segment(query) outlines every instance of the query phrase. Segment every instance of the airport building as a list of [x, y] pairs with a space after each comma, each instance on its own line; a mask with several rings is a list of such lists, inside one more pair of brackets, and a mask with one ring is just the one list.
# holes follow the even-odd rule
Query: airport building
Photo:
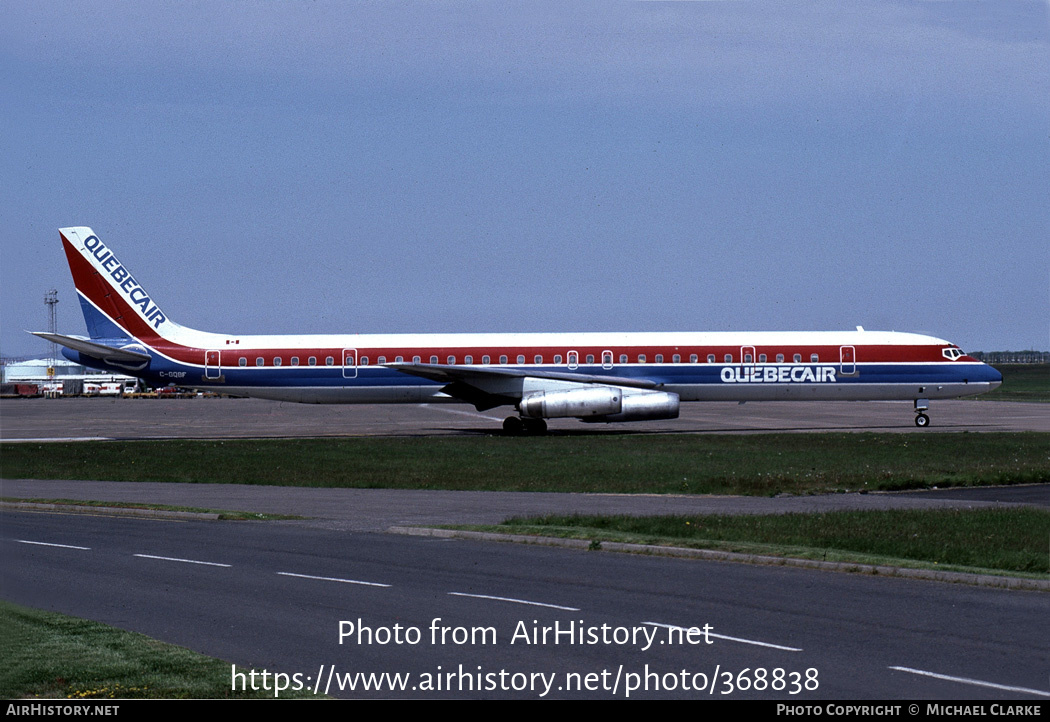
[[31, 359], [5, 360], [0, 366], [0, 382], [3, 386], [3, 396], [26, 396], [42, 394], [63, 395], [117, 395], [136, 388], [137, 379], [130, 376], [99, 371], [77, 364], [65, 359], [29, 358]]

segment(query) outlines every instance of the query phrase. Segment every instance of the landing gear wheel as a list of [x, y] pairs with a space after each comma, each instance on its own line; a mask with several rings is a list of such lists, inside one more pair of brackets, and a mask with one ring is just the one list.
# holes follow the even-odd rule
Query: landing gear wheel
[[525, 430], [524, 422], [520, 417], [510, 416], [505, 419], [503, 423], [503, 429], [505, 433], [516, 435], [520, 434]]
[[918, 413], [915, 418], [915, 424], [917, 427], [924, 428], [928, 426], [930, 422], [929, 417], [923, 413]]
[[522, 419], [525, 432], [531, 434], [545, 434], [547, 431], [547, 425], [545, 420], [541, 418], [531, 418], [527, 419]]

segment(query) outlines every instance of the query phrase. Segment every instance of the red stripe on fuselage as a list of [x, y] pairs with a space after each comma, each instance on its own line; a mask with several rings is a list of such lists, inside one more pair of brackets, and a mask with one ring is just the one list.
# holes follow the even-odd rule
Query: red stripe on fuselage
[[[622, 366], [621, 355], [627, 354], [627, 364], [675, 364], [673, 357], [677, 353], [681, 358], [680, 364], [689, 364], [690, 355], [697, 354], [699, 364], [708, 364], [707, 355], [715, 355], [711, 365], [743, 364], [741, 346], [650, 346], [627, 345], [610, 347], [574, 346], [570, 347], [530, 346], [496, 347], [408, 347], [402, 348], [374, 347], [357, 349], [357, 357], [368, 356], [370, 363], [376, 363], [379, 356], [384, 356], [386, 362], [393, 362], [399, 356], [409, 363], [418, 355], [421, 363], [430, 363], [430, 356], [437, 356], [439, 364], [447, 363], [448, 356], [454, 356], [457, 363], [466, 363], [465, 356], [472, 356], [472, 364], [482, 365], [482, 356], [490, 356], [490, 365], [500, 365], [499, 356], [507, 356], [507, 365], [518, 365], [517, 356], [525, 355], [525, 365], [535, 365], [535, 356], [541, 356], [543, 365], [566, 365], [569, 351], [577, 352], [579, 366], [601, 366], [603, 352], [611, 350], [613, 366]], [[63, 234], [63, 244], [76, 287], [88, 300], [130, 335], [176, 361], [203, 366], [205, 350], [176, 344], [160, 335], [157, 329], [142, 317], [106, 276], [95, 268]], [[941, 350], [951, 345], [871, 345], [843, 344], [855, 348], [854, 359], [846, 363], [956, 363], [942, 356]], [[337, 367], [342, 365], [344, 347], [312, 348], [255, 349], [245, 346], [219, 348], [221, 366], [236, 366], [242, 356], [250, 368], [254, 367], [256, 358], [263, 357], [265, 366], [271, 366], [277, 356], [287, 363], [293, 355], [300, 357], [300, 363], [314, 355], [323, 365], [325, 357], [332, 356]], [[749, 353], [754, 353], [753, 363], [761, 363], [758, 355], [765, 354], [767, 364], [840, 364], [840, 345], [798, 346], [779, 344], [764, 346], [745, 345]], [[976, 363], [976, 359], [965, 356], [957, 361]], [[563, 357], [559, 364], [554, 361], [555, 354]], [[801, 354], [801, 361], [794, 362], [794, 354]], [[776, 361], [777, 354], [783, 354], [784, 361]], [[595, 357], [593, 362], [587, 363], [587, 355]], [[818, 362], [811, 361], [812, 354], [817, 354]], [[664, 356], [661, 362], [656, 361], [657, 354]], [[639, 355], [644, 355], [645, 362], [639, 361]]]

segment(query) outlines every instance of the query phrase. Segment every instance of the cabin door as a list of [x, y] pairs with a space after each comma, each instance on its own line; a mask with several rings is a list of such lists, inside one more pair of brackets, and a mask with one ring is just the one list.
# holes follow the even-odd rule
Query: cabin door
[[220, 351], [216, 350], [207, 350], [205, 353], [205, 378], [210, 379], [217, 379], [221, 376], [220, 357]]
[[356, 378], [358, 369], [357, 364], [357, 353], [356, 349], [344, 349], [342, 353], [342, 360], [343, 358], [342, 369], [344, 378]]
[[756, 363], [755, 347], [751, 346], [743, 346], [741, 349], [741, 364], [745, 366], [752, 366]]
[[856, 368], [855, 347], [851, 346], [842, 346], [840, 349], [840, 373], [843, 375], [853, 375], [857, 372]]

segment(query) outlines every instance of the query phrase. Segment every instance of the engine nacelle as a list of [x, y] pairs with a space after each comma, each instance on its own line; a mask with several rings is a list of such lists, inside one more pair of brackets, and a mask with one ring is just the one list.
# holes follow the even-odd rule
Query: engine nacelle
[[524, 396], [518, 406], [522, 416], [533, 418], [551, 418], [574, 417], [584, 418], [619, 414], [623, 410], [624, 396], [622, 389], [611, 387], [598, 386], [559, 391], [541, 391]]
[[606, 415], [585, 417], [580, 420], [587, 422], [616, 422], [658, 420], [679, 418], [680, 400], [679, 395], [672, 392], [644, 391], [625, 395], [622, 402], [622, 408], [620, 412]]

